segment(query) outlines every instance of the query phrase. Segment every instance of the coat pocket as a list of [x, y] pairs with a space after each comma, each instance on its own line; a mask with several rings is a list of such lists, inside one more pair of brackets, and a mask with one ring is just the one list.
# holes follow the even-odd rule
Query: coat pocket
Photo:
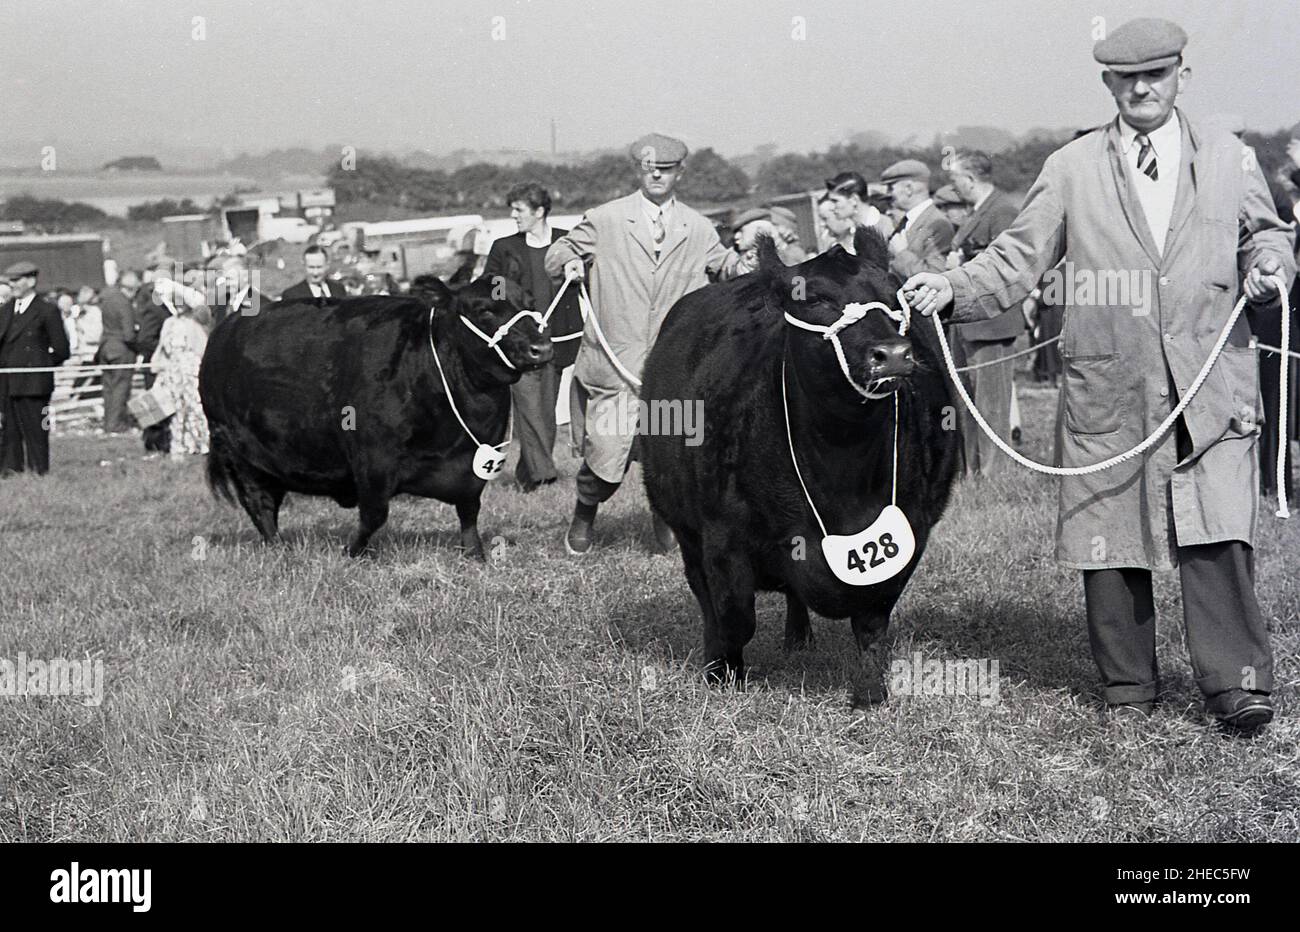
[[1066, 431], [1075, 434], [1107, 434], [1118, 430], [1121, 425], [1126, 402], [1118, 354], [1064, 357], [1064, 410]]

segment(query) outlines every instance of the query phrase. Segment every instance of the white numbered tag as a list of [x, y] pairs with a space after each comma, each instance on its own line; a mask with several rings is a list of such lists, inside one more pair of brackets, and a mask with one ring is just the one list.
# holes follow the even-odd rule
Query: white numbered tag
[[474, 455], [473, 464], [473, 472], [478, 478], [489, 481], [498, 478], [502, 473], [507, 456], [509, 443], [505, 442], [498, 449], [485, 444], [480, 444]]
[[910, 563], [915, 553], [915, 536], [901, 508], [889, 504], [869, 527], [853, 535], [828, 535], [822, 539], [822, 549], [829, 566], [838, 579], [846, 584], [858, 586], [874, 585], [894, 577]]

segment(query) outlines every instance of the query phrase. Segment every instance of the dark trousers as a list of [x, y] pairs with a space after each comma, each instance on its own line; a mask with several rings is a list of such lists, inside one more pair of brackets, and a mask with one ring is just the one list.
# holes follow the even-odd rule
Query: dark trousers
[[[164, 420], [150, 427], [143, 429], [142, 434], [145, 451], [166, 453], [170, 451], [170, 425], [173, 417], [169, 417]], [[144, 373], [145, 388], [149, 390], [158, 376], [147, 369]]]
[[[1236, 687], [1268, 693], [1272, 690], [1272, 658], [1265, 625], [1254, 593], [1253, 550], [1241, 540], [1218, 543], [1177, 548], [1187, 645], [1197, 685], [1207, 697]], [[1083, 573], [1091, 649], [1102, 678], [1104, 700], [1109, 703], [1145, 702], [1155, 698], [1157, 691], [1155, 620], [1151, 572], [1143, 568], [1088, 570]]]
[[520, 457], [516, 471], [516, 478], [520, 485], [529, 486], [556, 479], [558, 474], [553, 459], [553, 450], [556, 438], [556, 408], [561, 374], [554, 365], [548, 364], [540, 369], [523, 374], [518, 382], [511, 386], [512, 400], [514, 408], [514, 434], [519, 443]]
[[127, 369], [104, 371], [102, 375], [104, 412], [104, 428], [106, 432], [115, 433], [130, 430], [131, 420], [128, 413], [127, 405], [134, 371]]
[[30, 470], [38, 474], [46, 474], [49, 468], [49, 449], [48, 432], [44, 423], [45, 415], [50, 400], [50, 396], [6, 396], [0, 404], [0, 465], [0, 474]]
[[[1035, 381], [1056, 384], [1060, 375], [1062, 366], [1059, 344], [1054, 343], [1043, 347], [1034, 355], [1033, 376]], [[1038, 335], [1034, 345], [1039, 344], [1060, 335], [1063, 324], [1064, 307], [1052, 305], [1041, 305], [1039, 310]]]
[[[1014, 363], [1001, 363], [961, 374], [963, 383], [980, 413], [998, 436], [1009, 442], [1010, 432], [1011, 398], [1014, 387]], [[965, 465], [967, 474], [995, 475], [1010, 468], [1013, 462], [983, 433], [963, 404], [961, 409]], [[971, 343], [959, 337], [953, 345], [954, 359], [958, 367], [983, 363], [1001, 359], [1014, 352], [1014, 341]]]
[[[1278, 400], [1282, 358], [1276, 353], [1262, 351], [1257, 354], [1259, 370], [1259, 384], [1263, 403], [1265, 420], [1259, 442], [1261, 492], [1268, 497], [1276, 494], [1277, 427], [1280, 414]], [[1252, 329], [1261, 343], [1281, 348], [1281, 307], [1271, 308], [1250, 308]], [[1288, 358], [1289, 371], [1287, 439], [1296, 439], [1300, 415], [1296, 410], [1300, 395], [1300, 367], [1296, 360]], [[1300, 300], [1300, 281], [1290, 292], [1292, 312], [1291, 351], [1300, 350], [1300, 315], [1297, 311], [1297, 304]], [[1292, 478], [1293, 456], [1287, 448], [1284, 476], [1288, 498], [1295, 498]]]
[[621, 482], [610, 482], [599, 477], [592, 471], [584, 460], [580, 466], [576, 478], [577, 497], [579, 502], [588, 506], [595, 506], [609, 499], [621, 487]]

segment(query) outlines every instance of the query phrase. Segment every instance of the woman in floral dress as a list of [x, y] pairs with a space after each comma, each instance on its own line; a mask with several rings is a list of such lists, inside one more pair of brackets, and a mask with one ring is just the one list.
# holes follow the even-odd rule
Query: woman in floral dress
[[176, 402], [176, 409], [171, 421], [170, 458], [174, 461], [182, 460], [187, 454], [207, 454], [209, 450], [209, 433], [199, 394], [198, 374], [206, 344], [211, 314], [206, 306], [191, 307], [181, 304], [179, 312], [164, 323], [151, 364], [164, 391], [169, 392]]

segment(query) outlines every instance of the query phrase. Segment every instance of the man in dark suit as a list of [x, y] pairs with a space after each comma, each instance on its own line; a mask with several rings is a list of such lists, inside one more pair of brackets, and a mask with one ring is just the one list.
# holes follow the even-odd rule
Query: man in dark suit
[[229, 316], [254, 316], [274, 302], [257, 288], [255, 275], [248, 268], [247, 262], [243, 256], [231, 255], [222, 258], [219, 262], [217, 275], [210, 285], [211, 294], [203, 296], [212, 313], [214, 328]]
[[[556, 434], [555, 410], [562, 370], [575, 361], [582, 333], [582, 322], [577, 303], [577, 286], [569, 287], [549, 320], [548, 331], [556, 350], [551, 362], [535, 371], [525, 373], [512, 387], [515, 433], [520, 445], [520, 457], [516, 472], [517, 483], [527, 492], [556, 481], [557, 471], [552, 457]], [[550, 245], [569, 231], [550, 227], [548, 217], [552, 202], [548, 191], [537, 183], [520, 183], [507, 192], [506, 200], [519, 232], [492, 243], [482, 274], [490, 280], [497, 276], [521, 285], [536, 312], [545, 313], [559, 287], [545, 272], [545, 257]]]
[[320, 301], [344, 297], [345, 293], [341, 284], [330, 284], [326, 277], [328, 270], [328, 252], [323, 246], [311, 245], [303, 253], [305, 279], [287, 288], [280, 296], [280, 301], [288, 301], [304, 299], [315, 299]]
[[[34, 293], [39, 271], [31, 262], [18, 262], [4, 272], [12, 285], [14, 297], [0, 308], [0, 368], [43, 368], [61, 365], [70, 355], [68, 338], [58, 309]], [[47, 413], [55, 382], [51, 371], [0, 375], [0, 476], [29, 469], [39, 474], [47, 474], [49, 466], [48, 426]]]
[[[136, 325], [135, 298], [140, 289], [140, 275], [132, 269], [122, 273], [115, 287], [107, 289], [101, 299], [103, 333], [95, 361], [101, 365], [117, 365], [134, 363], [136, 359]], [[108, 433], [121, 433], [129, 430], [131, 426], [127, 405], [134, 371], [130, 369], [111, 369], [103, 372], [104, 430]]]
[[919, 160], [907, 159], [890, 166], [882, 173], [881, 181], [886, 187], [896, 209], [902, 212], [902, 217], [888, 244], [891, 257], [891, 270], [903, 280], [920, 271], [940, 272], [946, 268], [947, 256], [954, 232], [951, 224], [933, 203], [929, 188], [930, 168]]
[[[958, 367], [990, 363], [986, 368], [964, 373], [962, 378], [977, 407], [997, 434], [1004, 439], [1010, 440], [1014, 363], [996, 363], [1011, 354], [1016, 339], [1027, 327], [1021, 307], [1017, 304], [991, 319], [951, 327], [954, 358]], [[952, 240], [949, 267], [955, 268], [982, 252], [999, 234], [1013, 223], [1019, 213], [1019, 204], [992, 183], [992, 162], [987, 154], [977, 150], [958, 153], [950, 162], [949, 171], [955, 191], [973, 209]], [[966, 469], [968, 474], [993, 475], [1009, 467], [1010, 461], [979, 428], [963, 406], [962, 410]]]

